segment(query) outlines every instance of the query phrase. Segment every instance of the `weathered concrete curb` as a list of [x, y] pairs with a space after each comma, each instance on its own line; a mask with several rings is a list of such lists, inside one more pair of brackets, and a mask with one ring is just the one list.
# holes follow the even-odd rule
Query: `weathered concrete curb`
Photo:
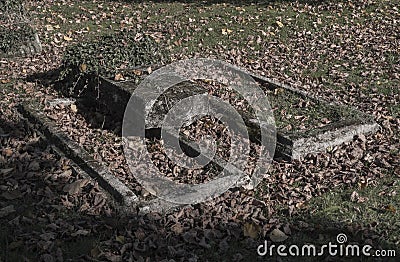
[[158, 199], [147, 201], [143, 201], [137, 196], [123, 183], [119, 179], [109, 172], [105, 165], [91, 157], [89, 153], [81, 147], [74, 141], [70, 139], [61, 131], [59, 131], [55, 124], [50, 120], [41, 112], [37, 109], [40, 108], [36, 103], [26, 103], [18, 105], [18, 111], [42, 133], [52, 143], [59, 149], [81, 169], [87, 174], [98, 181], [99, 185], [113, 196], [121, 205], [120, 209], [124, 212], [129, 213], [138, 213], [142, 214], [152, 212], [167, 213], [179, 207], [178, 205]]
[[[287, 134], [278, 131], [277, 138], [277, 148], [278, 154], [288, 160], [295, 159], [301, 159], [309, 153], [315, 153], [324, 152], [328, 149], [350, 141], [357, 135], [363, 134], [366, 135], [372, 134], [378, 131], [380, 127], [373, 119], [370, 115], [366, 114], [354, 109], [351, 110], [360, 115], [361, 119], [358, 121], [353, 121], [349, 123], [345, 119], [339, 122], [333, 123], [336, 125], [329, 125], [323, 128], [315, 128], [315, 131], [308, 134], [304, 134], [300, 131], [296, 134]], [[337, 106], [339, 104], [331, 103], [329, 102], [300, 90], [293, 88], [289, 86], [258, 75], [250, 74], [258, 83], [266, 85], [271, 90], [278, 88], [286, 89], [305, 98], [327, 105]], [[342, 107], [346, 106], [340, 105]]]

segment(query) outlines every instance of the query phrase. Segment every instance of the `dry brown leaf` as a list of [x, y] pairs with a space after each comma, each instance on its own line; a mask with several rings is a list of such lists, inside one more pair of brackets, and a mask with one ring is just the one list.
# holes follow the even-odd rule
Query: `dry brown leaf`
[[227, 35], [233, 32], [232, 31], [232, 30], [225, 28], [224, 27], [221, 31], [222, 35]]
[[117, 73], [114, 78], [115, 81], [118, 81], [123, 80], [123, 75], [119, 73]]
[[6, 191], [1, 194], [2, 197], [8, 200], [12, 200], [22, 197], [22, 193], [18, 190], [13, 190], [11, 191]]
[[385, 208], [385, 210], [389, 212], [396, 213], [396, 208], [392, 205], [387, 205]]
[[81, 229], [71, 234], [71, 236], [75, 237], [78, 236], [85, 236], [89, 234], [90, 232], [91, 231]]
[[91, 257], [96, 258], [98, 258], [101, 254], [102, 253], [98, 246], [97, 246], [90, 251]]
[[179, 223], [177, 223], [171, 227], [171, 229], [176, 235], [177, 233], [177, 235], [182, 233], [183, 231], [183, 226]]
[[11, 173], [14, 169], [15, 168], [8, 168], [4, 169], [0, 169], [0, 175], [2, 175], [6, 176]]
[[274, 229], [270, 234], [269, 236], [272, 241], [275, 242], [281, 242], [285, 241], [288, 237], [285, 233], [278, 229]]
[[353, 191], [350, 197], [351, 202], [357, 202], [359, 198], [359, 194], [355, 191]]
[[81, 179], [69, 184], [65, 185], [63, 189], [63, 191], [71, 195], [73, 195], [78, 194], [81, 190], [89, 181], [89, 179]]
[[282, 22], [278, 21], [276, 21], [276, 24], [280, 27], [282, 28], [284, 26]]
[[245, 223], [243, 227], [243, 230], [244, 236], [253, 238], [253, 239], [257, 238], [259, 233], [261, 232], [261, 228], [260, 226], [253, 223]]
[[77, 106], [75, 104], [71, 104], [70, 107], [73, 113], [74, 111], [74, 113], [78, 112]]
[[124, 244], [125, 242], [125, 237], [121, 235], [120, 236], [116, 236], [115, 239], [115, 240], [121, 244]]
[[71, 41], [74, 40], [70, 37], [66, 35], [64, 35], [63, 39], [66, 41]]
[[20, 240], [19, 241], [15, 241], [10, 243], [8, 247], [10, 250], [13, 250], [21, 247], [24, 243], [24, 241]]
[[3, 151], [5, 155], [5, 156], [9, 157], [12, 156], [13, 152], [10, 148], [5, 148], [7, 149], [3, 149], [5, 150]]
[[87, 70], [87, 66], [84, 62], [83, 64], [81, 64], [79, 68], [81, 72], [85, 72]]
[[38, 171], [40, 170], [40, 166], [39, 162], [35, 161], [32, 161], [29, 165], [29, 170], [34, 171]]
[[14, 212], [15, 212], [14, 206], [12, 205], [8, 205], [10, 206], [7, 206], [3, 208], [0, 209], [0, 218], [2, 218], [9, 215], [10, 214]]
[[138, 76], [142, 75], [142, 71], [140, 70], [133, 70], [133, 73]]

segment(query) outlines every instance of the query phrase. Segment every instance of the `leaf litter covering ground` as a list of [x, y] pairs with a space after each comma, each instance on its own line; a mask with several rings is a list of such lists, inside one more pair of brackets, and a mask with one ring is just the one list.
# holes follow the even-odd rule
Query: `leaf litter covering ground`
[[[38, 23], [46, 53], [31, 59], [2, 60], [1, 129], [0, 181], [1, 250], [6, 250], [1, 259], [17, 260], [23, 257], [44, 261], [81, 260], [147, 260], [161, 260], [168, 257], [177, 260], [237, 260], [250, 261], [256, 258], [255, 249], [265, 236], [274, 241], [310, 234], [324, 234], [324, 221], [313, 224], [306, 220], [306, 215], [295, 215], [314, 211], [309, 209], [307, 200], [312, 200], [334, 187], [350, 188], [355, 192], [348, 196], [350, 201], [369, 203], [360, 194], [360, 188], [372, 188], [389, 175], [399, 176], [399, 62], [399, 40], [395, 30], [400, 17], [395, 2], [372, 2], [352, 1], [314, 5], [279, 3], [273, 7], [282, 16], [273, 18], [281, 23], [265, 25], [249, 12], [244, 11], [234, 19], [249, 21], [260, 27], [263, 46], [260, 50], [251, 50], [257, 43], [258, 36], [248, 37], [250, 49], [234, 48], [228, 49], [203, 46], [195, 52], [200, 56], [208, 55], [224, 58], [236, 64], [298, 86], [327, 99], [355, 106], [373, 115], [382, 128], [375, 136], [360, 137], [325, 154], [312, 155], [303, 161], [294, 163], [274, 162], [272, 170], [263, 183], [256, 191], [231, 190], [211, 202], [184, 209], [164, 217], [157, 214], [150, 214], [142, 217], [117, 215], [107, 197], [94, 182], [72, 173], [67, 159], [60, 158], [16, 117], [14, 107], [19, 100], [32, 98], [47, 99], [58, 96], [51, 88], [23, 81], [24, 76], [57, 68], [64, 44], [68, 44], [68, 38], [61, 44], [52, 40], [58, 33], [47, 29], [46, 24], [58, 24], [51, 19], [49, 2], [43, 2], [41, 10], [47, 17]], [[398, 224], [394, 223], [391, 228], [383, 227], [379, 220], [367, 225], [348, 220], [343, 220], [348, 234], [360, 243], [371, 243], [377, 248], [386, 240], [399, 244], [399, 238], [390, 233], [398, 231]], [[92, 147], [109, 148], [112, 156], [111, 148], [118, 147], [118, 141], [106, 140], [102, 142], [94, 139], [96, 132], [107, 138], [107, 131], [88, 128], [82, 142], [92, 141]], [[163, 37], [186, 33], [189, 42], [197, 23], [184, 23], [178, 22], [162, 25], [170, 29]], [[390, 216], [398, 216], [398, 201], [386, 206], [378, 203], [378, 209]], [[398, 180], [393, 180], [382, 194], [389, 199], [396, 197], [391, 188], [397, 188]], [[229, 36], [240, 33], [215, 30], [209, 32]], [[291, 20], [289, 9], [306, 19]], [[116, 14], [123, 3], [108, 3]], [[199, 6], [203, 13], [222, 6]], [[149, 20], [147, 24], [154, 33], [161, 30]], [[83, 122], [72, 118], [71, 122], [83, 129]], [[126, 19], [115, 16], [110, 11], [110, 17], [118, 22]], [[202, 25], [216, 20], [196, 19]], [[339, 230], [334, 233], [324, 242], [333, 241]], [[181, 46], [185, 46], [185, 36], [179, 35], [182, 40]], [[189, 5], [180, 3], [185, 12]], [[176, 59], [189, 54], [180, 52]], [[284, 30], [289, 33], [296, 32], [284, 38]], [[148, 13], [153, 3], [143, 10]], [[286, 219], [291, 214], [296, 220]], [[93, 12], [97, 19], [101, 15]], [[249, 60], [252, 55], [258, 59]]]

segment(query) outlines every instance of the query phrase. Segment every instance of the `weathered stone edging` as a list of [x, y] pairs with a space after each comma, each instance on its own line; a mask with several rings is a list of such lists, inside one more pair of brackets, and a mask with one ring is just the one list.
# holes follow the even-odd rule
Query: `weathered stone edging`
[[25, 103], [18, 106], [18, 111], [34, 125], [50, 141], [58, 148], [80, 168], [91, 177], [97, 180], [100, 186], [112, 195], [121, 205], [121, 210], [130, 213], [135, 212], [144, 213], [153, 212], [166, 213], [178, 207], [176, 204], [157, 199], [145, 202], [140, 200], [138, 196], [116, 177], [108, 171], [104, 164], [90, 156], [90, 154], [75, 142], [67, 137], [63, 132], [58, 130], [57, 126], [42, 113], [37, 109], [40, 108], [36, 103]]

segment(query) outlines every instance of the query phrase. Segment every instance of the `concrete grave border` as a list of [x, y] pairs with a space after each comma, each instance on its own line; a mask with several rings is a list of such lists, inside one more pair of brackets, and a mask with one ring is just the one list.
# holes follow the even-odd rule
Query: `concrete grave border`
[[[49, 119], [40, 110], [39, 104], [34, 102], [28, 102], [20, 105], [18, 109], [23, 118], [33, 124], [35, 129], [39, 130], [43, 135], [49, 141], [60, 151], [73, 161], [77, 166], [91, 177], [98, 181], [100, 186], [112, 195], [120, 204], [120, 210], [129, 213], [146, 213], [151, 212], [168, 213], [182, 206], [159, 199], [144, 201], [115, 176], [109, 172], [104, 163], [95, 159], [85, 150], [74, 141], [69, 138]], [[306, 137], [291, 137], [278, 131], [277, 149], [282, 157], [289, 159], [299, 159], [310, 153], [325, 151], [328, 147], [332, 147], [348, 141], [351, 141], [355, 135], [362, 134], [370, 134], [376, 132], [379, 127], [369, 115], [357, 111], [363, 118], [364, 122], [354, 123], [348, 126], [344, 123], [331, 130], [320, 129], [325, 133], [315, 134], [310, 134]], [[107, 105], [116, 113], [121, 113], [121, 119], [133, 88], [129, 81], [119, 82], [100, 77], [99, 90], [91, 90], [98, 96], [100, 103]], [[301, 91], [260, 76], [255, 75], [251, 75], [258, 83], [266, 85], [270, 88], [284, 88], [303, 96], [329, 104], [328, 102], [309, 95]], [[188, 142], [182, 141], [185, 147], [196, 152], [196, 148]], [[246, 177], [240, 181], [233, 187], [246, 186]], [[225, 161], [221, 159], [214, 159], [213, 162], [220, 166], [224, 166]], [[60, 103], [72, 104], [75, 100], [65, 100], [55, 101], [55, 104]], [[194, 89], [192, 94], [198, 94], [201, 90]], [[90, 95], [91, 91], [87, 91], [85, 95]], [[154, 130], [156, 126], [148, 126]], [[252, 119], [247, 119], [250, 124]], [[157, 123], [157, 118], [154, 123]]]

